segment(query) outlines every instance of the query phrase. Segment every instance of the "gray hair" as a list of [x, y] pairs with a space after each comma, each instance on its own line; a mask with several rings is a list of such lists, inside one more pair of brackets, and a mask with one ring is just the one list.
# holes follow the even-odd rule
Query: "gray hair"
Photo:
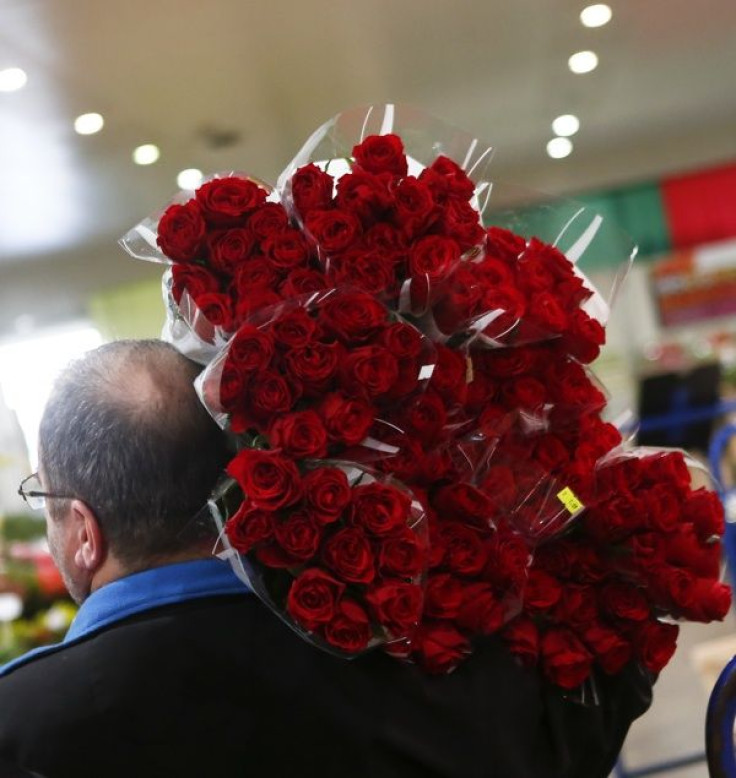
[[[93, 508], [113, 553], [124, 563], [135, 566], [150, 558], [183, 551], [201, 538], [201, 531], [192, 533], [191, 519], [204, 504], [230, 456], [226, 438], [201, 404], [191, 384], [201, 368], [161, 340], [117, 341], [98, 348], [71, 364], [57, 380], [43, 415], [39, 435], [40, 462], [48, 491], [75, 495]], [[49, 508], [52, 518], [60, 513], [64, 503], [50, 499]]]

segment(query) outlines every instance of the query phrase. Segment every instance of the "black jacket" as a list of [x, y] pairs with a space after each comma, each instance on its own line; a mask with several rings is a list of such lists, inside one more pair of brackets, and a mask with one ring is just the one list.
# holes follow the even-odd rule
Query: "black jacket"
[[81, 642], [27, 663], [0, 679], [0, 757], [51, 778], [115, 778], [243, 776], [346, 778], [599, 778], [607, 777], [631, 721], [648, 707], [650, 685], [634, 671], [601, 681], [599, 706], [586, 707], [566, 701], [532, 672], [522, 669], [500, 644], [491, 639], [450, 676], [428, 677], [418, 669], [377, 652], [352, 661], [337, 659], [305, 643], [251, 595], [230, 595], [165, 606], [125, 620]]

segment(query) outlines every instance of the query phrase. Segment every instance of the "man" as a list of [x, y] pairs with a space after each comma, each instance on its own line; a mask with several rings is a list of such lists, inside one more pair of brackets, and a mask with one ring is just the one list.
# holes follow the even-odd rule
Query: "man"
[[0, 756], [50, 778], [243, 775], [402, 778], [425, 776], [539, 778], [607, 776], [630, 723], [649, 703], [650, 684], [634, 670], [600, 682], [600, 705], [588, 707], [563, 699], [491, 639], [453, 674], [436, 678], [378, 652], [345, 662], [302, 641], [237, 580], [227, 564], [211, 556], [212, 536], [196, 518], [231, 454], [224, 436], [199, 403], [191, 384], [198, 368], [161, 341], [111, 343], [84, 357], [61, 376], [44, 413], [40, 435], [40, 487], [24, 489], [30, 500], [45, 500], [50, 547], [73, 597], [83, 605], [63, 644], [25, 657], [7, 667], [0, 681]]

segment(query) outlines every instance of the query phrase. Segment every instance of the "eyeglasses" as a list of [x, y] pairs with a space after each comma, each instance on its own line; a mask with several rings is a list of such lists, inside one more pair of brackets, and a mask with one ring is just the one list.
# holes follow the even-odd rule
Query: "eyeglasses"
[[42, 491], [42, 485], [39, 478], [38, 473], [33, 473], [22, 481], [18, 489], [18, 493], [25, 501], [32, 510], [43, 510], [45, 507], [45, 498], [72, 499], [76, 499], [76, 496]]

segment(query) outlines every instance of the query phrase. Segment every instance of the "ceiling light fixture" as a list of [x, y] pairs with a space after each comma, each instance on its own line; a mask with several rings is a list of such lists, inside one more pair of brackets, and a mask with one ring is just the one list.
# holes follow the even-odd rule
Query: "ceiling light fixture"
[[74, 128], [77, 133], [83, 135], [90, 135], [98, 132], [104, 127], [104, 118], [98, 113], [86, 113], [77, 117], [74, 122]]
[[574, 135], [579, 130], [580, 124], [579, 120], [575, 115], [569, 114], [561, 115], [554, 119], [551, 126], [554, 133], [558, 136], [562, 136], [566, 137]]
[[177, 177], [177, 185], [184, 190], [192, 190], [196, 189], [201, 185], [203, 176], [202, 172], [197, 169], [185, 169], [180, 172]]
[[27, 82], [27, 74], [21, 69], [16, 67], [13, 67], [0, 70], [0, 91], [5, 92], [9, 92], [16, 91], [24, 87]]
[[600, 3], [587, 6], [580, 14], [580, 20], [585, 27], [592, 28], [600, 27], [608, 23], [612, 17], [612, 10], [608, 5]]
[[582, 74], [590, 72], [596, 68], [598, 64], [598, 58], [594, 51], [585, 50], [575, 53], [569, 58], [568, 63], [569, 69], [576, 74]]
[[135, 148], [132, 154], [133, 161], [139, 165], [150, 165], [156, 162], [160, 156], [160, 150], [155, 144], [144, 144]]
[[554, 159], [561, 159], [566, 157], [573, 151], [573, 144], [567, 137], [558, 137], [551, 140], [547, 143], [547, 154]]

